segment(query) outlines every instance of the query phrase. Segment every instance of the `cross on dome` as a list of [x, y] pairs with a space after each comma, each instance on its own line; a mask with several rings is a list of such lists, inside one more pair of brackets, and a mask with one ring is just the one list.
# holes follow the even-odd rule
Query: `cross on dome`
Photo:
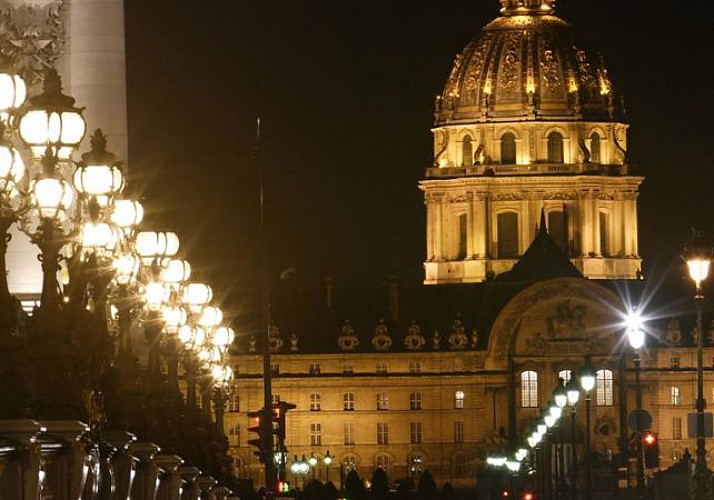
[[500, 0], [502, 6], [501, 13], [505, 15], [539, 14], [537, 13], [550, 14], [555, 10], [555, 0]]

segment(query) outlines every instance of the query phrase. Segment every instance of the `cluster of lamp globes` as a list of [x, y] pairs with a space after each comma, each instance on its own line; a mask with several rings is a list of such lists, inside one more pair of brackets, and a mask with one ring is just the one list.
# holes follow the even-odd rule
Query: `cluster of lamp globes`
[[[180, 242], [174, 232], [138, 231], [145, 211], [139, 202], [124, 197], [125, 175], [122, 165], [106, 148], [106, 138], [98, 129], [91, 137], [92, 148], [76, 163], [71, 158], [86, 134], [86, 123], [73, 98], [62, 94], [60, 76], [52, 68], [45, 76], [42, 93], [31, 98], [23, 78], [10, 68], [0, 69], [0, 218], [14, 222], [38, 244], [44, 239], [61, 237], [63, 257], [79, 256], [85, 262], [90, 258], [113, 273], [109, 292], [119, 290], [132, 292], [143, 305], [163, 322], [163, 332], [177, 337], [187, 349], [194, 352], [217, 383], [227, 384], [233, 376], [231, 367], [223, 364], [228, 347], [234, 340], [234, 330], [222, 325], [223, 315], [220, 308], [210, 305], [212, 291], [208, 285], [189, 282], [191, 268], [188, 262], [177, 258]], [[18, 137], [29, 152], [29, 169], [13, 143]], [[108, 320], [116, 319], [120, 306], [111, 304]], [[63, 279], [67, 279], [69, 270], [61, 269]]]
[[[320, 459], [312, 453], [311, 453], [307, 460], [304, 455], [299, 459], [296, 454], [290, 468], [292, 473], [299, 476], [304, 476], [309, 472], [311, 468], [313, 469], [318, 466]], [[332, 463], [334, 457], [330, 455], [328, 450], [322, 460], [322, 461], [328, 468]]]
[[515, 452], [508, 454], [495, 454], [487, 457], [486, 461], [488, 465], [498, 468], [504, 467], [512, 473], [518, 473], [523, 463], [528, 456], [539, 444], [544, 438], [549, 430], [558, 424], [563, 415], [563, 410], [567, 405], [573, 407], [577, 404], [582, 390], [588, 393], [594, 388], [596, 380], [594, 371], [590, 365], [586, 364], [581, 371], [579, 384], [574, 377], [566, 384], [561, 383], [554, 392], [553, 399], [546, 409], [541, 410], [540, 418], [535, 423], [531, 432], [526, 439], [526, 443], [517, 448]]

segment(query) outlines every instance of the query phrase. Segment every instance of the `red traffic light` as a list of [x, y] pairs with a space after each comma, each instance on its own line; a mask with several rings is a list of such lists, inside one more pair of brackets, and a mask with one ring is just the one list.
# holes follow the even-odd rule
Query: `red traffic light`
[[533, 494], [530, 492], [526, 492], [523, 496], [523, 500], [533, 500]]
[[644, 435], [643, 440], [646, 445], [651, 446], [655, 444], [656, 442], [656, 438], [653, 433], [648, 433]]

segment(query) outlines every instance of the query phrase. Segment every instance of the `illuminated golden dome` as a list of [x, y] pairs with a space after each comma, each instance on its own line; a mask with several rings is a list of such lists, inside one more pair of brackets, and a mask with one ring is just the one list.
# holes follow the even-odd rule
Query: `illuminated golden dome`
[[577, 45], [571, 25], [555, 15], [554, 0], [501, 0], [501, 16], [484, 27], [479, 35], [456, 57], [442, 95], [437, 97], [435, 117], [436, 126], [473, 122], [534, 119], [549, 120], [613, 120], [618, 113], [609, 76], [598, 54], [588, 54]]

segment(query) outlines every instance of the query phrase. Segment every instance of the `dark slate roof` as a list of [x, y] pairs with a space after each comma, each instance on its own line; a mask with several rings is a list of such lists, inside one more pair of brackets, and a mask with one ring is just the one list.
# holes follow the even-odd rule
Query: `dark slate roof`
[[542, 212], [540, 226], [532, 243], [523, 255], [510, 271], [501, 274], [495, 279], [502, 282], [511, 281], [536, 281], [560, 277], [583, 277], [579, 270], [574, 266], [568, 257], [555, 242], [547, 230], [544, 214]]

